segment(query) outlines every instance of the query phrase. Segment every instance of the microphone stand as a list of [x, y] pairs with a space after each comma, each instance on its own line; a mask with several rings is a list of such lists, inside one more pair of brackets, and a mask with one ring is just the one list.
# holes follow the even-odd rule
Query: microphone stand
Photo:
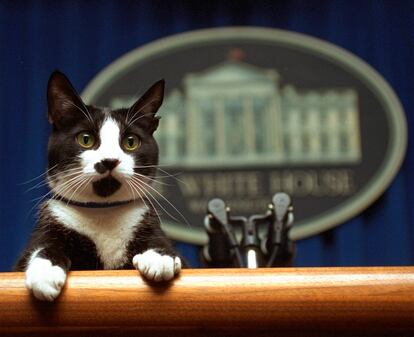
[[[209, 237], [209, 243], [203, 248], [203, 256], [209, 266], [214, 267], [231, 267], [250, 268], [283, 266], [287, 266], [291, 265], [294, 252], [294, 243], [289, 239], [288, 234], [293, 224], [293, 210], [290, 197], [285, 193], [276, 193], [273, 197], [266, 213], [262, 215], [253, 215], [248, 218], [241, 216], [230, 216], [230, 209], [222, 199], [217, 198], [210, 200], [207, 206], [207, 213], [204, 223], [205, 228]], [[267, 237], [261, 239], [259, 235], [259, 227], [268, 224]], [[241, 227], [242, 235], [240, 242], [237, 238], [234, 227]]]

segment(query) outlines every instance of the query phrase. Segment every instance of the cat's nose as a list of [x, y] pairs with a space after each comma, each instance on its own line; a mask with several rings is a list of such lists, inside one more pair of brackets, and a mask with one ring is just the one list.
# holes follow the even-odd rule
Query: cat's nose
[[112, 171], [115, 167], [119, 165], [120, 161], [117, 159], [105, 159], [100, 162], [96, 163], [95, 166], [94, 165], [96, 171], [101, 174], [105, 173], [107, 171]]

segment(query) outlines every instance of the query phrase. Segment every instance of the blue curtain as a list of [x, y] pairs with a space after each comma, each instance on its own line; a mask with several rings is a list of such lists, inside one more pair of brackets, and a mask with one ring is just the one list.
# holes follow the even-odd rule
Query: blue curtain
[[[46, 119], [45, 87], [51, 71], [58, 68], [68, 74], [80, 92], [92, 77], [112, 61], [128, 51], [156, 39], [181, 32], [204, 28], [238, 25], [273, 27], [299, 32], [318, 37], [345, 48], [362, 58], [382, 74], [395, 90], [405, 108], [409, 128], [414, 120], [414, 1], [360, 1], [244, 1], [4, 1], [0, 3], [0, 247], [0, 272], [9, 270], [27, 241], [35, 220], [36, 200], [48, 191], [43, 187], [29, 190], [35, 183], [22, 184], [43, 172], [46, 165], [46, 149], [49, 126]], [[394, 182], [380, 199], [362, 214], [339, 227], [323, 234], [298, 242], [297, 266], [406, 265], [414, 262], [414, 153], [414, 140], [410, 137], [406, 159]], [[198, 265], [198, 249], [189, 245], [179, 244], [180, 248], [194, 266]]]

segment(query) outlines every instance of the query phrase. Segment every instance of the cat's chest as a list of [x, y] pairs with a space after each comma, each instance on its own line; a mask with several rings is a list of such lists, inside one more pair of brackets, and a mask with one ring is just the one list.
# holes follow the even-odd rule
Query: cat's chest
[[148, 209], [146, 207], [133, 205], [127, 205], [119, 207], [96, 209], [91, 209], [69, 205], [61, 201], [53, 200], [48, 204], [48, 209], [55, 218], [66, 227], [75, 231], [89, 238], [95, 244], [98, 256], [100, 257], [105, 269], [116, 269], [128, 262], [126, 252], [128, 244], [132, 238], [136, 229], [139, 225]]

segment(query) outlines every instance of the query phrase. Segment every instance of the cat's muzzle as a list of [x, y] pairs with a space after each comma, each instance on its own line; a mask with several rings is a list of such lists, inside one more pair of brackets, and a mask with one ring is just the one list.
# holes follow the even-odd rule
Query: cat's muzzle
[[94, 165], [95, 170], [100, 174], [103, 174], [107, 172], [107, 171], [111, 171], [115, 168], [120, 164], [120, 161], [117, 159], [105, 159], [99, 162]]
[[104, 197], [108, 197], [116, 192], [122, 185], [118, 180], [113, 177], [113, 176], [109, 175], [97, 181], [93, 182], [92, 186], [95, 193], [99, 196]]

